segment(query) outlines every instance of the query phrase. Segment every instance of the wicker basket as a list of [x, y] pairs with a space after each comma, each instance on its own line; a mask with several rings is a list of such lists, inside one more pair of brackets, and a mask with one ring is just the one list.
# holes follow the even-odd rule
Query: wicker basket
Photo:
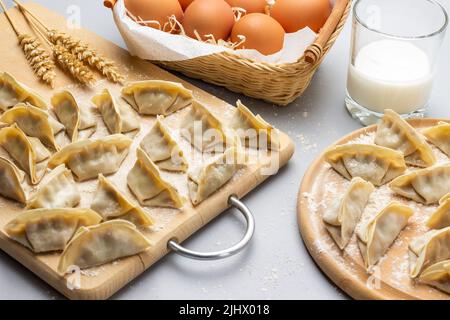
[[[294, 63], [274, 64], [254, 61], [250, 59], [240, 57], [234, 54], [226, 52], [180, 61], [151, 61], [154, 63], [166, 68], [178, 71], [188, 76], [221, 86], [235, 92], [242, 93], [248, 96], [264, 100], [282, 106], [289, 104], [304, 92], [308, 86], [316, 70], [336, 40], [344, 25], [350, 10], [352, 0], [337, 0], [329, 18], [320, 32], [315, 42], [307, 48], [303, 57]], [[105, 0], [105, 6], [111, 7], [115, 0]]]

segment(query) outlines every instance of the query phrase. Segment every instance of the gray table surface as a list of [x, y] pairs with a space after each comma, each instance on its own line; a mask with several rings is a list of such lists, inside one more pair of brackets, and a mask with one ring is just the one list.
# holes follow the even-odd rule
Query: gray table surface
[[[256, 216], [256, 231], [250, 246], [237, 256], [216, 262], [194, 261], [170, 254], [114, 295], [113, 299], [346, 299], [346, 295], [331, 282], [327, 278], [314, 263], [303, 243], [297, 226], [296, 209], [297, 192], [304, 173], [315, 157], [332, 142], [361, 126], [349, 116], [344, 106], [345, 87], [350, 38], [350, 25], [349, 20], [341, 35], [317, 72], [311, 85], [304, 95], [287, 107], [281, 108], [195, 80], [188, 81], [232, 104], [239, 99], [274, 125], [289, 134], [296, 143], [296, 152], [287, 166], [243, 199]], [[61, 299], [61, 295], [6, 254], [0, 251], [0, 299]], [[81, 9], [81, 25], [124, 47], [124, 43], [115, 26], [110, 12], [103, 7], [102, 1], [72, 0], [34, 0], [39, 3], [66, 16], [75, 8]], [[228, 210], [184, 243], [189, 247], [198, 250], [217, 250], [231, 245], [241, 237], [245, 228], [243, 220], [238, 213]], [[429, 111], [429, 117], [450, 117], [449, 99], [450, 65], [450, 43], [448, 35], [443, 46], [442, 55]], [[439, 0], [449, 12], [450, 1]], [[6, 5], [10, 6], [12, 1], [8, 0]]]

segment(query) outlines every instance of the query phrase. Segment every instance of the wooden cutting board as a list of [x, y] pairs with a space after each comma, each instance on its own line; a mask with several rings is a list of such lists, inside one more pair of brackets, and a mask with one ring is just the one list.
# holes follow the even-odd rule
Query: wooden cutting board
[[[0, 248], [13, 257], [68, 298], [75, 299], [104, 299], [109, 297], [168, 253], [167, 241], [174, 238], [181, 242], [205, 225], [228, 207], [227, 200], [232, 193], [241, 198], [270, 176], [263, 174], [262, 168], [277, 160], [277, 168], [285, 165], [294, 153], [294, 144], [286, 134], [280, 133], [281, 151], [262, 156], [236, 174], [231, 181], [197, 207], [193, 207], [189, 201], [181, 211], [170, 209], [151, 209], [149, 212], [156, 221], [156, 227], [143, 232], [154, 245], [146, 252], [89, 270], [81, 275], [81, 287], [73, 290], [68, 288], [66, 278], [55, 272], [59, 254], [44, 254], [36, 255], [22, 246], [8, 239], [4, 233], [0, 231]], [[22, 82], [37, 91], [48, 101], [53, 93], [64, 88], [70, 89], [80, 104], [89, 105], [90, 98], [105, 87], [110, 89], [115, 96], [120, 94], [120, 86], [101, 80], [92, 88], [83, 88], [73, 82], [71, 78], [58, 70], [55, 91], [38, 81], [27, 63], [21, 50], [17, 44], [17, 40], [4, 15], [0, 15], [0, 25], [2, 44], [0, 48], [0, 70], [9, 72]], [[197, 88], [148, 62], [130, 56], [127, 51], [87, 30], [81, 29], [66, 31], [74, 36], [93, 45], [98, 51], [115, 60], [128, 81], [148, 79], [159, 79], [180, 82], [193, 91], [196, 99], [208, 106], [210, 111], [221, 119], [231, 116], [234, 107], [219, 99]], [[138, 143], [154, 121], [154, 117], [141, 118], [141, 130], [134, 143], [127, 158], [118, 173], [110, 177], [122, 191], [128, 192], [124, 178], [135, 161], [135, 149]], [[66, 30], [66, 19], [37, 4], [28, 2], [27, 7], [51, 27], [64, 31]], [[0, 198], [0, 229], [24, 209], [11, 201]], [[16, 8], [8, 10], [20, 31], [33, 34], [24, 18]], [[89, 205], [88, 201], [97, 186], [95, 180], [82, 184], [82, 205]], [[179, 174], [176, 178], [174, 173], [166, 178], [181, 189], [186, 189], [186, 176]], [[184, 111], [164, 119], [167, 125], [176, 130]], [[106, 135], [106, 130], [99, 117], [97, 135]], [[180, 146], [184, 151], [191, 146], [179, 139]]]
[[[347, 248], [342, 252], [336, 245], [326, 230], [322, 221], [323, 214], [327, 207], [331, 206], [333, 200], [342, 195], [348, 182], [331, 168], [324, 160], [324, 154], [321, 154], [311, 165], [305, 174], [298, 194], [297, 213], [299, 227], [304, 242], [309, 252], [322, 271], [339, 287], [353, 298], [360, 299], [450, 299], [450, 296], [429, 286], [415, 283], [409, 276], [408, 245], [410, 240], [424, 233], [427, 229], [423, 224], [437, 206], [425, 206], [400, 197], [393, 198], [387, 187], [379, 188], [372, 195], [363, 215], [376, 213], [391, 200], [399, 201], [413, 208], [415, 213], [410, 219], [407, 227], [402, 231], [397, 239], [379, 263], [375, 273], [371, 275], [367, 274], [356, 241], [356, 235], [354, 234]], [[334, 144], [344, 144], [354, 140], [367, 144], [376, 131], [376, 124], [353, 132], [339, 140]], [[433, 126], [445, 119], [416, 119], [408, 120], [410, 124], [418, 130]], [[439, 162], [448, 161], [448, 157], [433, 147], [434, 152], [438, 155]]]

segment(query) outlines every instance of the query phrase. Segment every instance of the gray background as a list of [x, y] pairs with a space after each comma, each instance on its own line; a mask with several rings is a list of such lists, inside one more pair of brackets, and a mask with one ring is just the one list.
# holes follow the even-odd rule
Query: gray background
[[[304, 95], [287, 107], [281, 108], [190, 79], [190, 82], [232, 104], [239, 99], [270, 122], [290, 135], [296, 144], [296, 152], [288, 165], [277, 175], [271, 178], [244, 199], [256, 216], [256, 232], [250, 246], [244, 251], [236, 256], [216, 262], [192, 261], [172, 254], [168, 255], [115, 295], [114, 299], [345, 299], [346, 295], [324, 276], [308, 254], [298, 230], [296, 215], [296, 201], [298, 189], [304, 173], [310, 163], [328, 145], [342, 136], [361, 127], [348, 114], [344, 106], [346, 76], [350, 39], [350, 20], [316, 74], [311, 85]], [[62, 296], [6, 254], [0, 251], [0, 299], [58, 299]], [[82, 27], [89, 29], [124, 47], [123, 41], [113, 22], [111, 13], [103, 7], [101, 0], [34, 0], [66, 16], [69, 5], [78, 5], [81, 9]], [[198, 250], [216, 250], [226, 247], [241, 238], [245, 227], [239, 214], [230, 210], [222, 215], [184, 243], [189, 247]], [[443, 48], [442, 56], [429, 112], [429, 117], [450, 117], [448, 105], [450, 72], [450, 41], [447, 35]], [[450, 12], [450, 1], [440, 0], [442, 4]], [[12, 1], [6, 0], [8, 8]]]

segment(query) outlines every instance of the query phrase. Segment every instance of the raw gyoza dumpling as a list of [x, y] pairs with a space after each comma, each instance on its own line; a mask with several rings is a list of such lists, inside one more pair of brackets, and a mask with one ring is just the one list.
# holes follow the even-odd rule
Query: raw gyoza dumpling
[[428, 140], [442, 151], [448, 156], [450, 157], [450, 123], [440, 121], [437, 125], [427, 129], [423, 130], [423, 133]]
[[412, 241], [409, 246], [410, 266], [410, 275], [413, 279], [420, 275], [423, 270], [432, 265], [439, 262], [450, 259], [450, 226], [439, 230], [432, 230], [417, 238]]
[[432, 265], [425, 269], [420, 275], [418, 279], [422, 283], [430, 285], [446, 293], [450, 294], [450, 260], [445, 260]]
[[31, 197], [27, 206], [28, 209], [43, 208], [69, 208], [77, 206], [80, 202], [81, 198], [77, 187], [73, 179], [71, 171], [66, 168], [64, 164], [61, 164], [53, 170], [50, 174], [45, 177], [35, 194]]
[[67, 245], [59, 260], [58, 269], [59, 273], [67, 273], [69, 266], [76, 266], [82, 269], [96, 266], [111, 262], [117, 259], [137, 254], [146, 250], [151, 246], [150, 242], [139, 232], [134, 224], [124, 220], [117, 219], [108, 221], [100, 224], [88, 227], [80, 227], [73, 237]]
[[340, 249], [342, 250], [346, 247], [352, 236], [356, 226], [360, 219], [364, 209], [369, 199], [370, 195], [375, 189], [373, 185], [369, 182], [367, 182], [356, 176], [351, 182], [343, 197], [336, 199], [334, 205], [325, 211], [323, 218], [326, 228]]
[[233, 147], [228, 149], [222, 154], [215, 157], [207, 163], [191, 168], [188, 173], [188, 185], [190, 197], [193, 204], [196, 205], [204, 200], [230, 180], [233, 176], [244, 164], [240, 162], [242, 159], [236, 147]]
[[92, 101], [99, 110], [105, 124], [111, 134], [120, 133], [125, 133], [133, 131], [137, 132], [140, 128], [139, 118], [131, 108], [127, 105], [116, 100], [111, 94], [108, 89], [104, 89], [101, 94], [97, 95], [92, 98]]
[[168, 130], [161, 122], [162, 118], [158, 117], [155, 123], [148, 133], [143, 139], [140, 144], [140, 146], [147, 154], [152, 161], [161, 169], [172, 171], [180, 171], [185, 172], [188, 166], [187, 162], [183, 155], [183, 151], [179, 147], [175, 140], [173, 139]]
[[53, 155], [50, 159], [48, 164], [49, 168], [54, 168], [59, 165], [64, 163], [73, 173], [78, 181], [82, 181], [97, 177], [99, 173], [106, 174], [111, 174], [116, 172], [127, 155], [130, 147], [132, 143], [131, 139], [121, 134], [117, 134], [95, 139], [90, 139], [82, 140], [69, 144]]
[[37, 209], [25, 211], [7, 224], [4, 229], [6, 233], [9, 237], [37, 253], [62, 250], [73, 236], [79, 227], [98, 224], [102, 219], [97, 213], [90, 209], [74, 208], [55, 208], [53, 209]]
[[175, 188], [163, 179], [157, 167], [142, 149], [138, 148], [136, 153], [137, 157], [136, 163], [127, 176], [127, 183], [129, 187], [138, 200], [141, 205], [146, 206], [153, 206], [175, 208], [180, 208], [184, 205], [184, 200]]
[[43, 99], [26, 86], [20, 83], [9, 74], [5, 72], [0, 72], [0, 110], [4, 111], [12, 107], [21, 102], [29, 103], [39, 108], [43, 109], [47, 109], [47, 106]]
[[427, 222], [427, 226], [431, 229], [439, 229], [444, 228], [450, 226], [450, 193], [449, 193], [444, 196], [444, 197], [440, 199], [439, 204], [440, 204], [438, 208], [436, 210], [430, 217]]
[[43, 146], [39, 146], [39, 143], [36, 143], [37, 149], [41, 151], [38, 156], [32, 142], [16, 124], [12, 124], [14, 125], [0, 129], [0, 146], [8, 152], [12, 159], [14, 159], [19, 167], [26, 172], [29, 177], [32, 184], [37, 184], [40, 180], [44, 172], [37, 170], [37, 163], [41, 162], [46, 155], [42, 150]]
[[168, 115], [188, 106], [191, 104], [193, 99], [192, 92], [179, 83], [157, 80], [146, 80], [132, 83], [122, 89], [122, 96], [138, 113], [146, 115]]
[[47, 111], [40, 109], [28, 104], [19, 104], [14, 107], [6, 111], [0, 118], [0, 122], [11, 124], [16, 123], [21, 130], [30, 137], [35, 137], [41, 140], [44, 145], [54, 150], [60, 149], [55, 140], [55, 134], [56, 134], [64, 129], [64, 127], [49, 115]]
[[230, 128], [234, 129], [238, 134], [241, 139], [243, 145], [254, 148], [277, 150], [279, 149], [279, 131], [267, 122], [259, 115], [255, 115], [244, 105], [238, 99], [237, 103], [237, 107], [234, 115], [229, 124]]
[[386, 109], [382, 118], [378, 125], [375, 140], [375, 144], [402, 152], [405, 158], [405, 163], [422, 167], [427, 167], [433, 165], [436, 161], [436, 159], [431, 148], [425, 140], [423, 136], [420, 134], [408, 123], [399, 115], [394, 111], [390, 109]]
[[400, 233], [407, 224], [409, 217], [413, 215], [413, 210], [407, 206], [401, 204], [397, 202], [392, 202], [379, 213], [365, 224], [359, 228], [357, 233], [358, 239], [358, 245], [364, 261], [366, 269], [368, 270], [379, 261], [380, 258], [384, 255]]
[[[36, 155], [36, 163], [39, 163], [49, 158], [51, 155], [50, 151], [46, 148], [38, 138], [34, 137], [27, 136], [27, 137], [31, 144]], [[14, 126], [16, 126], [15, 123]]]
[[450, 193], [450, 163], [442, 165], [438, 165], [428, 168], [413, 171], [399, 177], [392, 181], [389, 185], [392, 190], [398, 194], [415, 201], [426, 204], [431, 204], [438, 203], [439, 199], [448, 193]]
[[100, 174], [98, 177], [98, 187], [91, 205], [91, 208], [102, 216], [104, 220], [121, 219], [129, 221], [140, 227], [146, 227], [150, 226], [154, 223], [150, 217], [139, 205], [135, 204], [117, 189], [110, 181]]
[[406, 165], [402, 153], [391, 149], [375, 145], [367, 144], [345, 144], [332, 147], [325, 152], [325, 159], [336, 171], [349, 180], [355, 177], [360, 177], [378, 186], [385, 184], [403, 173], [406, 169]]
[[21, 203], [26, 203], [26, 195], [23, 187], [23, 183], [25, 178], [25, 174], [19, 169], [10, 161], [4, 157], [0, 157], [0, 195], [1, 195], [7, 198], [15, 200]]
[[66, 131], [72, 142], [74, 142], [80, 139], [85, 139], [90, 137], [95, 131], [97, 126], [95, 117], [86, 109], [80, 107], [71, 93], [67, 90], [54, 94], [51, 100], [51, 105], [52, 103], [54, 113], [59, 120], [65, 127]]
[[184, 117], [181, 126], [181, 134], [195, 147], [199, 150], [205, 152], [209, 152], [213, 151], [218, 152], [222, 152], [227, 141], [227, 137], [225, 133], [221, 122], [202, 105], [196, 101], [194, 101], [188, 113]]

